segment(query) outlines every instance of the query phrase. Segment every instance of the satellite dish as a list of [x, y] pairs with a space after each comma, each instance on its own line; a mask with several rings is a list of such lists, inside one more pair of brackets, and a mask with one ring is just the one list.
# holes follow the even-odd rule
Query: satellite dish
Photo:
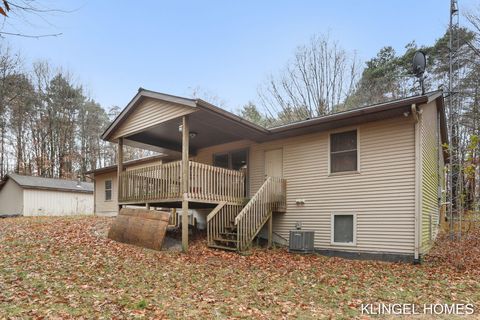
[[422, 77], [423, 73], [425, 72], [426, 64], [426, 56], [424, 52], [420, 51], [416, 51], [413, 58], [413, 72], [415, 76], [419, 78]]
[[416, 51], [413, 58], [413, 73], [419, 80], [419, 81], [421, 88], [422, 95], [425, 94], [424, 79], [425, 79], [424, 74], [426, 66], [426, 56], [424, 52], [420, 51]]

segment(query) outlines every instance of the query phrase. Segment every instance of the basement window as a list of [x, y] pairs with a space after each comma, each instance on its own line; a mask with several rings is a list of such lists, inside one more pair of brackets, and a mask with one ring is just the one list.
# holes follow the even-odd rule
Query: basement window
[[109, 201], [112, 200], [112, 180], [106, 180], [105, 183], [105, 201]]
[[331, 244], [350, 245], [356, 245], [356, 215], [353, 213], [333, 213], [331, 219]]
[[350, 172], [354, 172], [358, 171], [358, 161], [357, 130], [352, 130], [352, 131], [330, 134], [330, 173]]

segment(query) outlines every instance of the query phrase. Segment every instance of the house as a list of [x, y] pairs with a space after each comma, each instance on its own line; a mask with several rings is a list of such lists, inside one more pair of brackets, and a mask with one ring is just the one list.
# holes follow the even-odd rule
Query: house
[[0, 185], [0, 216], [22, 215], [25, 216], [58, 216], [88, 214], [93, 214], [93, 183], [75, 181], [22, 175], [12, 173], [5, 176]]
[[[314, 245], [316, 250], [330, 254], [388, 259], [419, 260], [429, 249], [437, 234], [442, 191], [444, 187], [443, 168], [447, 158], [441, 146], [448, 142], [442, 92], [435, 92], [355, 109], [268, 129], [259, 126], [199, 99], [189, 99], [141, 89], [101, 136], [105, 140], [118, 144], [118, 160], [117, 173], [119, 206], [132, 205], [146, 205], [182, 208], [205, 208], [209, 210], [207, 218], [207, 240], [210, 247], [245, 251], [263, 228], [270, 244], [273, 239], [288, 244], [289, 231], [301, 225], [303, 229], [315, 230]], [[123, 145], [146, 148], [168, 155], [172, 161], [132, 170], [123, 170]], [[182, 239], [184, 250], [188, 248], [188, 221], [182, 216]]]

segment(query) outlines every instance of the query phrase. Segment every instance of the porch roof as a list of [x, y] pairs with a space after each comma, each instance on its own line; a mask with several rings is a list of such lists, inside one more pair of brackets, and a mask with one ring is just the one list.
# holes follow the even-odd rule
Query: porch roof
[[[236, 115], [200, 99], [191, 99], [169, 95], [140, 88], [136, 95], [127, 106], [111, 124], [102, 136], [104, 140], [115, 142], [117, 138], [116, 133], [125, 121], [133, 115], [138, 106], [148, 100], [162, 101], [179, 108], [190, 108], [180, 114], [173, 112], [173, 116], [164, 118], [161, 122], [153, 123], [149, 126], [123, 136], [125, 144], [168, 154], [173, 157], [181, 155], [181, 133], [179, 129], [183, 115], [188, 114], [191, 137], [190, 142], [190, 152], [193, 156], [198, 149], [215, 145], [241, 140], [249, 140], [257, 142], [262, 142], [290, 137], [352, 125], [411, 114], [411, 104], [421, 105], [435, 100], [441, 111], [441, 133], [443, 143], [447, 143], [447, 134], [443, 104], [443, 96], [441, 90], [425, 94], [349, 110], [268, 129], [250, 122]], [[153, 113], [161, 112], [161, 106], [157, 106]]]

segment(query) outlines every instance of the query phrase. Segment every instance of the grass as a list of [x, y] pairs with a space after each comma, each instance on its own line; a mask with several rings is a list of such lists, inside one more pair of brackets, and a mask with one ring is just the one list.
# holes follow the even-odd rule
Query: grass
[[247, 256], [210, 249], [200, 240], [193, 243], [189, 254], [153, 251], [110, 241], [103, 236], [111, 220], [107, 218], [85, 217], [53, 218], [16, 218], [0, 220], [0, 318], [171, 318], [175, 319], [204, 318], [218, 319], [231, 318], [300, 318], [304, 319], [360, 317], [360, 304], [365, 303], [472, 303], [478, 306], [480, 299], [479, 269], [480, 253], [464, 246], [480, 246], [479, 232], [474, 232], [462, 243], [455, 243], [455, 263], [453, 263], [449, 242], [442, 237], [424, 264], [417, 266], [409, 264], [346, 260], [315, 255], [306, 256], [289, 254], [283, 249], [267, 250], [255, 249]]

